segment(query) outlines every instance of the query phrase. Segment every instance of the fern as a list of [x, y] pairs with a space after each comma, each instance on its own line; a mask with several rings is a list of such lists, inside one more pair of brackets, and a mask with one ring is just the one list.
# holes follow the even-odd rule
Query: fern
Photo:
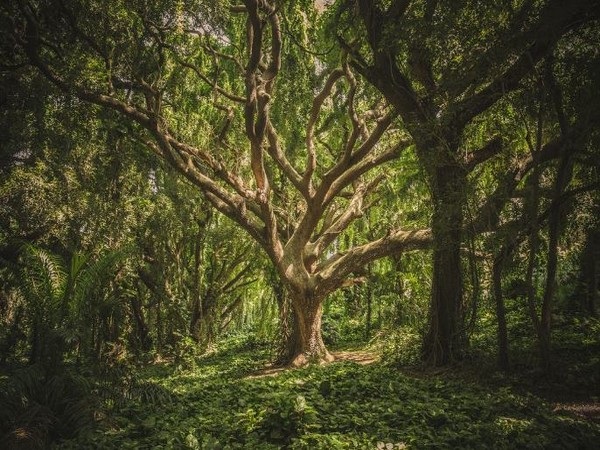
[[46, 448], [50, 442], [73, 437], [77, 433], [90, 427], [93, 422], [93, 403], [89, 395], [90, 390], [89, 383], [81, 377], [66, 371], [50, 374], [44, 366], [37, 364], [16, 371], [5, 384], [0, 395], [0, 448]]
[[89, 321], [102, 313], [100, 303], [92, 300], [106, 298], [107, 289], [126, 253], [125, 251], [108, 251], [95, 260], [91, 254], [76, 253], [71, 257], [68, 265], [59, 256], [25, 243], [22, 250], [21, 291], [26, 301], [33, 332], [32, 341], [34, 348], [33, 360], [38, 361], [45, 359], [56, 360], [62, 358], [63, 353], [80, 341], [89, 331]]
[[29, 288], [30, 292], [49, 306], [55, 306], [57, 302], [61, 299], [65, 291], [65, 282], [67, 278], [64, 261], [58, 256], [30, 245], [26, 245], [24, 253], [25, 259], [25, 274], [28, 278], [26, 285]]

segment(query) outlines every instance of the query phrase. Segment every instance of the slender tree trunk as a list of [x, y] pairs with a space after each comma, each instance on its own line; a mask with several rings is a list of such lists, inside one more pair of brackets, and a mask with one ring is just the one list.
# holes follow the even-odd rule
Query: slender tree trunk
[[497, 332], [498, 338], [498, 365], [501, 370], [506, 371], [509, 369], [508, 339], [505, 306], [502, 288], [502, 273], [504, 262], [506, 255], [506, 249], [502, 248], [498, 257], [494, 260], [493, 267], [493, 289], [496, 306], [496, 314], [498, 326]]
[[460, 251], [465, 191], [465, 177], [456, 166], [437, 167], [433, 184], [434, 210], [432, 221], [433, 245], [433, 274], [429, 326], [424, 345], [424, 357], [427, 362], [436, 366], [445, 365], [462, 356], [466, 343], [464, 332], [462, 312], [462, 301], [463, 289]]
[[205, 314], [201, 324], [202, 345], [207, 351], [212, 349], [216, 341], [217, 335], [218, 321], [217, 304], [218, 298], [216, 298], [211, 294], [205, 297], [206, 301], [203, 308]]
[[551, 207], [551, 212], [548, 225], [549, 229], [548, 256], [545, 288], [541, 313], [540, 346], [543, 368], [546, 372], [550, 369], [551, 347], [551, 333], [552, 311], [554, 300], [558, 262], [558, 246], [560, 234], [561, 216], [560, 197], [572, 179], [573, 169], [572, 161], [568, 152], [569, 148], [565, 145], [562, 150], [563, 156], [560, 162], [554, 189], [553, 203]]
[[600, 231], [592, 229], [588, 231], [582, 253], [580, 257], [577, 283], [577, 287], [569, 299], [569, 308], [573, 310], [592, 317], [598, 317], [598, 313], [597, 306], [600, 283]]
[[534, 166], [533, 171], [530, 177], [527, 181], [527, 185], [529, 189], [529, 193], [525, 203], [525, 209], [526, 219], [532, 224], [529, 239], [529, 250], [526, 274], [527, 298], [528, 310], [538, 341], [541, 342], [541, 326], [537, 311], [536, 290], [534, 279], [534, 272], [536, 264], [536, 256], [538, 251], [539, 243], [538, 235], [539, 229], [538, 221], [539, 197], [539, 186], [540, 170], [537, 162], [541, 138], [538, 124], [537, 151], [533, 150], [533, 145], [530, 144], [533, 156]]
[[31, 343], [29, 359], [29, 364], [33, 364], [39, 362], [41, 359], [41, 336], [40, 330], [41, 326], [38, 320], [34, 320], [32, 324], [31, 339]]
[[552, 310], [555, 287], [557, 267], [558, 226], [558, 218], [552, 218], [549, 226], [550, 230], [546, 282], [542, 305], [539, 333], [540, 355], [541, 357], [542, 369], [547, 372], [550, 368], [551, 350], [551, 326]]
[[599, 318], [598, 310], [600, 279], [600, 246], [596, 242], [595, 251], [590, 279], [588, 283], [587, 303], [586, 304], [588, 313], [592, 317]]
[[194, 342], [200, 344], [202, 341], [202, 324], [205, 319], [205, 311], [204, 311], [202, 299], [199, 292], [194, 294], [195, 296], [192, 306], [192, 309], [190, 321], [190, 335]]
[[588, 245], [590, 255], [588, 265], [589, 263], [589, 278], [585, 281], [587, 282], [586, 291], [586, 309], [590, 316], [594, 317], [598, 317], [598, 306], [600, 282], [600, 231], [593, 231], [589, 234], [588, 241]]
[[138, 296], [130, 297], [130, 302], [132, 313], [135, 323], [136, 327], [135, 327], [137, 334], [139, 343], [143, 351], [149, 351], [152, 344], [142, 307], [140, 300], [140, 293], [138, 289]]
[[0, 357], [0, 365], [4, 365], [7, 361], [8, 357], [12, 355], [13, 350], [17, 344], [22, 334], [19, 328], [24, 314], [24, 309], [22, 306], [18, 306], [14, 315], [12, 323], [3, 343], [1, 352]]
[[163, 331], [162, 304], [161, 297], [158, 297], [155, 308], [156, 314], [156, 320], [155, 324], [156, 330], [156, 349], [159, 354], [162, 354], [162, 350], [164, 342], [163, 335]]
[[368, 284], [367, 287], [367, 301], [366, 322], [365, 335], [366, 339], [369, 339], [371, 334], [372, 310], [372, 301], [373, 293], [372, 288], [370, 284]]
[[201, 339], [200, 332], [200, 326], [203, 315], [202, 298], [202, 273], [204, 262], [203, 252], [206, 238], [206, 230], [212, 217], [212, 210], [207, 203], [203, 204], [204, 215], [197, 220], [198, 226], [198, 233], [196, 237], [194, 249], [194, 259], [193, 282], [192, 294], [193, 298], [192, 305], [192, 312], [190, 322], [190, 333], [193, 340], [198, 343]]
[[200, 298], [195, 298], [192, 307], [192, 311], [190, 321], [190, 335], [193, 340], [197, 343], [201, 341], [200, 330], [200, 325], [202, 318], [202, 307]]

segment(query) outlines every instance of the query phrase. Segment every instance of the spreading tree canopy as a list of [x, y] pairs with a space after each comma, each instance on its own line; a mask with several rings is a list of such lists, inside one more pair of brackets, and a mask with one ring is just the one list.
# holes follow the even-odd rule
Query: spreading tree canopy
[[[9, 69], [21, 70], [33, 67], [64, 94], [119, 114], [116, 132], [154, 152], [200, 190], [210, 205], [231, 219], [262, 247], [291, 297], [295, 327], [289, 361], [299, 365], [311, 358], [330, 359], [321, 337], [322, 302], [329, 293], [360, 280], [363, 268], [376, 259], [409, 250], [433, 247], [432, 297], [426, 354], [433, 363], [445, 364], [464, 349], [462, 252], [465, 230], [472, 234], [493, 230], [512, 192], [535, 166], [571, 151], [567, 144], [586, 135], [587, 118], [562, 119], [559, 100], [551, 118], [562, 125], [541, 142], [538, 151], [517, 160], [482, 202], [477, 216], [464, 219], [470, 177], [482, 164], [507, 150], [506, 138], [487, 126], [476, 127], [478, 120], [504, 114], [498, 106], [515, 92], [536, 92], [531, 78], [545, 79], [546, 90], [558, 98], [552, 58], [560, 47], [564, 55], [576, 50], [559, 44], [599, 16], [598, 2], [581, 0], [567, 3], [558, 0], [509, 2], [373, 1], [341, 1], [318, 14], [312, 1], [246, 0], [240, 3], [191, 1], [138, 1], [20, 0], [2, 7], [3, 56]], [[340, 237], [376, 202], [387, 177], [393, 176], [393, 162], [414, 151], [430, 188], [431, 226], [417, 227], [396, 223], [350, 247], [340, 246]], [[537, 75], [543, 64], [547, 75]]]

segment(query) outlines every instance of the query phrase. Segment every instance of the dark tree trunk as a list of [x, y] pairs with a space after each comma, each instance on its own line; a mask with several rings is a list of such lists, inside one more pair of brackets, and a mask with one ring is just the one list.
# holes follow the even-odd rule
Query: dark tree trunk
[[201, 322], [203, 317], [202, 292], [202, 272], [204, 261], [203, 252], [206, 236], [206, 229], [212, 217], [212, 212], [209, 205], [204, 205], [205, 215], [198, 220], [198, 231], [194, 248], [194, 257], [193, 284], [192, 293], [193, 297], [192, 310], [190, 322], [190, 334], [193, 340], [197, 343], [201, 341]]
[[554, 194], [548, 226], [549, 230], [548, 255], [545, 287], [541, 314], [540, 327], [540, 347], [542, 364], [542, 368], [546, 371], [550, 370], [551, 347], [551, 340], [552, 311], [554, 300], [558, 262], [558, 246], [562, 219], [560, 203], [560, 198], [565, 189], [571, 181], [573, 172], [573, 165], [569, 154], [568, 153], [569, 148], [565, 145], [562, 150], [563, 154], [559, 166], [556, 180], [554, 188]]
[[2, 350], [0, 356], [0, 365], [4, 365], [9, 357], [12, 355], [14, 349], [19, 341], [24, 335], [19, 327], [22, 321], [22, 318], [24, 314], [24, 309], [22, 306], [18, 306], [14, 315], [13, 321], [2, 345]]
[[41, 331], [40, 333], [41, 326], [39, 321], [35, 320], [32, 324], [31, 339], [31, 344], [29, 358], [29, 364], [34, 364], [40, 361], [42, 352], [41, 348], [42, 344]]
[[551, 220], [550, 225], [550, 230], [546, 281], [546, 283], [542, 305], [539, 333], [540, 355], [541, 359], [542, 369], [547, 372], [550, 368], [551, 350], [551, 340], [552, 310], [555, 287], [557, 266], [558, 225], [558, 221]]
[[589, 315], [593, 317], [598, 317], [598, 303], [599, 299], [600, 277], [600, 231], [593, 231], [589, 233], [587, 245], [589, 248], [589, 261], [585, 263], [589, 265], [588, 270], [589, 276], [586, 281], [586, 309]]
[[133, 317], [135, 322], [136, 332], [140, 346], [142, 351], [146, 351], [150, 350], [152, 344], [141, 303], [140, 298], [141, 298], [139, 290], [138, 295], [134, 297], [130, 297], [130, 303]]
[[598, 297], [600, 285], [600, 232], [596, 230], [590, 230], [587, 234], [583, 250], [580, 259], [577, 287], [570, 299], [569, 305], [571, 309], [593, 317], [598, 317]]
[[433, 274], [429, 326], [424, 345], [424, 357], [427, 362], [436, 366], [445, 365], [461, 357], [466, 346], [463, 323], [462, 301], [463, 289], [460, 251], [465, 191], [465, 177], [456, 166], [437, 167], [433, 183], [434, 211], [432, 221], [433, 245]]
[[365, 335], [366, 339], [369, 339], [371, 334], [372, 320], [372, 303], [373, 293], [372, 288], [369, 283], [367, 286], [367, 301], [366, 322]]
[[192, 339], [198, 344], [201, 340], [201, 323], [203, 314], [202, 313], [202, 304], [201, 300], [198, 296], [197, 298], [195, 298], [192, 306], [192, 310], [190, 322], [190, 334]]
[[163, 333], [162, 302], [159, 296], [155, 303], [156, 319], [155, 323], [156, 333], [156, 349], [159, 354], [162, 354], [163, 344], [164, 344]]
[[498, 326], [497, 332], [498, 340], [498, 365], [501, 370], [506, 371], [509, 369], [508, 339], [505, 306], [502, 288], [502, 273], [505, 256], [505, 249], [503, 248], [500, 252], [499, 256], [495, 259], [493, 266], [493, 289], [496, 307], [496, 314]]

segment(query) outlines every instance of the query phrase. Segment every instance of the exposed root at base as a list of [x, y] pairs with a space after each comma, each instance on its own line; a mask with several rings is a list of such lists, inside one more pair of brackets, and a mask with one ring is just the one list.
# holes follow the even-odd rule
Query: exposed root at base
[[321, 365], [329, 363], [335, 360], [335, 358], [332, 354], [325, 350], [325, 353], [319, 356], [309, 356], [303, 353], [298, 354], [297, 356], [293, 358], [289, 364], [290, 367], [294, 368], [298, 368], [307, 366], [312, 363], [317, 363]]
[[318, 360], [308, 358], [303, 354], [296, 356], [290, 363], [283, 365], [271, 365], [254, 373], [245, 378], [259, 378], [271, 376], [275, 376], [287, 370], [305, 367], [311, 364], [317, 363], [323, 365], [336, 361], [351, 361], [361, 365], [371, 364], [379, 361], [379, 356], [373, 352], [365, 351], [343, 351], [332, 353], [327, 352], [326, 355]]

